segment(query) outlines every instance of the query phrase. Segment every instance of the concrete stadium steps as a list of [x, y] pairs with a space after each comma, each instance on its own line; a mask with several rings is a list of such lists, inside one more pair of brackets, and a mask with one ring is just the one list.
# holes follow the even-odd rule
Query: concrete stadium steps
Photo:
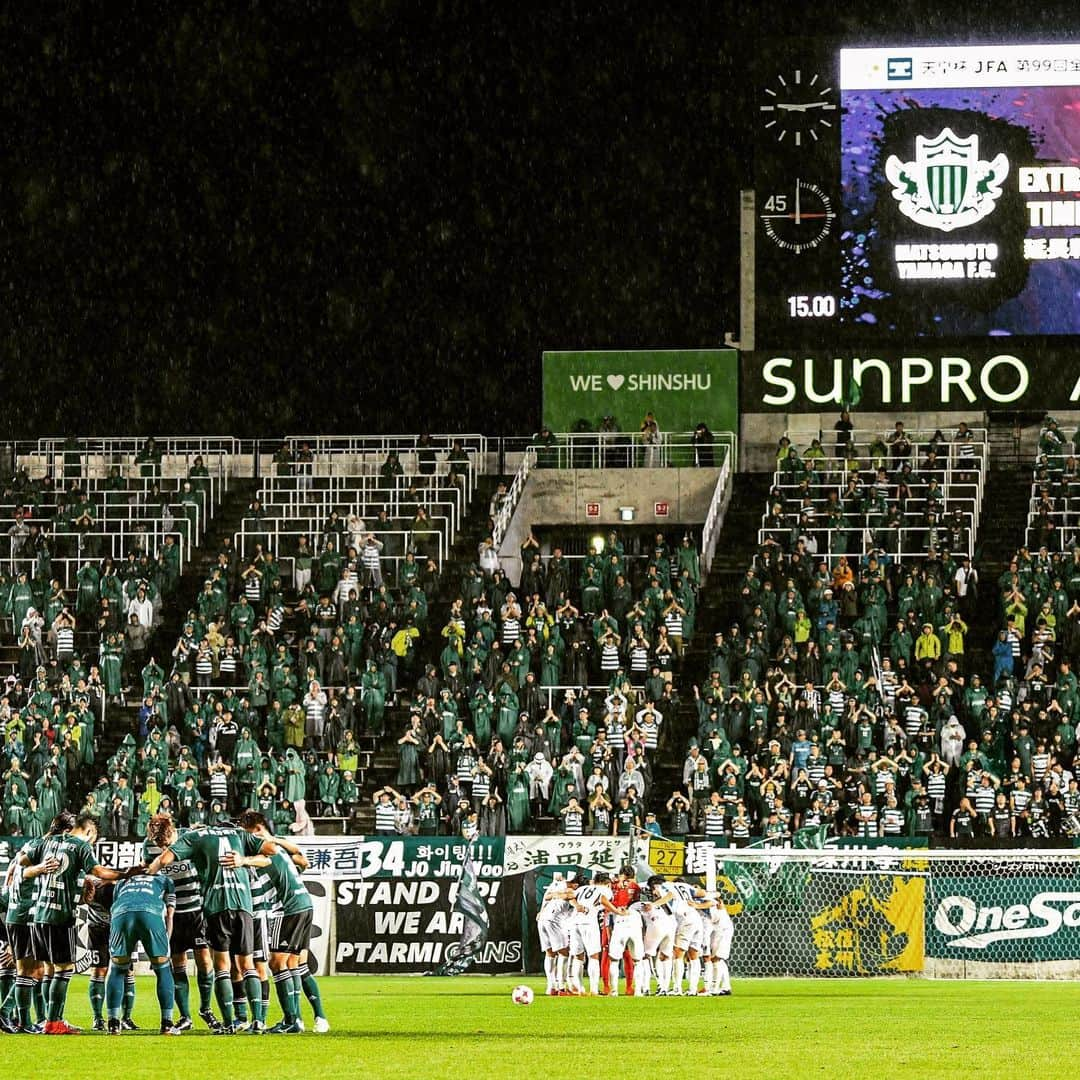
[[691, 687], [705, 683], [712, 639], [717, 629], [726, 628], [739, 617], [738, 585], [755, 553], [763, 509], [772, 481], [772, 473], [740, 473], [735, 475], [732, 497], [724, 521], [711, 569], [700, 594], [695, 623], [696, 633], [687, 645], [679, 681], [680, 702], [676, 715], [670, 718], [654, 769], [651, 807], [662, 824], [666, 801], [680, 785], [688, 740], [697, 731], [697, 714]]

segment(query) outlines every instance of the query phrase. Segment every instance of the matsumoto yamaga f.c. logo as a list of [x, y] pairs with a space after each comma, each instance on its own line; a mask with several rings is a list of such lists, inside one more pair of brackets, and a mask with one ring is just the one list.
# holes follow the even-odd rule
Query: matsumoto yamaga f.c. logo
[[918, 224], [945, 232], [968, 226], [984, 218], [992, 212], [1001, 193], [1001, 186], [1009, 171], [1009, 160], [1000, 152], [992, 161], [980, 160], [977, 134], [961, 139], [947, 126], [933, 139], [917, 136], [915, 142], [915, 161], [903, 162], [895, 155], [890, 155], [885, 164], [885, 172], [902, 213]]

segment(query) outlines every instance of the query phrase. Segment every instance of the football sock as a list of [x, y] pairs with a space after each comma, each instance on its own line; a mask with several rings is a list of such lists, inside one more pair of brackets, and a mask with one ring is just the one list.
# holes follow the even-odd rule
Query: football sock
[[596, 995], [598, 992], [600, 980], [600, 962], [599, 958], [590, 956], [588, 960], [588, 973], [590, 993]]
[[289, 1023], [296, 1019], [293, 1015], [293, 979], [292, 972], [288, 970], [275, 972], [273, 979], [279, 1005], [282, 1011], [284, 1022]]
[[15, 988], [15, 1003], [18, 1022], [22, 1027], [29, 1027], [32, 1022], [32, 1007], [35, 985], [35, 980], [25, 976], [17, 976]]
[[605, 994], [609, 992], [611, 980], [611, 957], [606, 949], [601, 955], [599, 960], [601, 984]]
[[249, 969], [243, 973], [243, 988], [250, 1008], [251, 1020], [257, 1022], [261, 1021], [262, 996], [262, 988], [260, 979], [254, 969]]
[[162, 1021], [172, 1022], [175, 994], [175, 986], [173, 977], [171, 961], [166, 960], [159, 964], [152, 964], [156, 980], [157, 997]]
[[727, 960], [718, 958], [715, 962], [717, 973], [718, 989], [723, 990], [730, 990], [730, 975]]
[[269, 978], [261, 980], [261, 996], [260, 1019], [264, 1024], [268, 1016], [270, 996], [270, 983]]
[[114, 961], [110, 965], [106, 981], [106, 1006], [109, 1019], [120, 1019], [125, 991], [125, 978], [127, 971], [127, 965], [121, 966]]
[[49, 1020], [57, 1021], [63, 1020], [67, 995], [73, 972], [69, 970], [56, 973], [51, 981], [48, 1011]]
[[240, 979], [231, 981], [231, 987], [236, 1020], [242, 1023], [248, 1021], [247, 1002], [246, 994], [243, 977]]
[[624, 951], [623, 958], [623, 964], [626, 989], [626, 993], [630, 994], [634, 993], [635, 987], [635, 961], [630, 955], [629, 951]]
[[128, 967], [125, 979], [123, 998], [123, 1019], [130, 1020], [132, 1015], [135, 1001], [135, 979], [134, 972]]
[[9, 1017], [14, 1006], [14, 997], [15, 973], [14, 969], [4, 969], [0, 974], [0, 1016]]
[[685, 970], [685, 960], [679, 956], [674, 959], [673, 983], [671, 988], [674, 993], [682, 993], [682, 987]]
[[699, 958], [689, 960], [688, 966], [688, 978], [689, 984], [688, 989], [688, 993], [693, 994], [697, 994], [699, 989], [700, 976], [701, 970], [701, 962]]
[[300, 978], [300, 982], [304, 993], [312, 1007], [316, 1018], [326, 1019], [317, 982], [310, 972], [307, 964], [301, 964], [295, 969]]
[[650, 988], [650, 976], [651, 962], [647, 956], [635, 964], [635, 996], [643, 996]]
[[230, 1027], [234, 1022], [234, 1006], [233, 989], [228, 970], [215, 973], [214, 980], [214, 986], [215, 994], [222, 1017], [223, 1024]]
[[215, 982], [212, 969], [205, 971], [198, 968], [196, 974], [200, 1003], [200, 1011], [204, 1012], [211, 1009]]
[[44, 1022], [47, 1018], [47, 1006], [49, 985], [51, 981], [47, 976], [43, 978], [35, 981], [33, 995], [34, 1009], [39, 1023]]
[[292, 1014], [294, 1020], [301, 1020], [301, 1005], [304, 996], [299, 968], [291, 970], [291, 976]]
[[100, 976], [93, 975], [89, 977], [88, 994], [94, 1020], [99, 1020], [103, 1018], [103, 1009], [105, 998], [105, 979]]
[[175, 1000], [176, 1006], [182, 1019], [190, 1019], [190, 986], [186, 965], [172, 968]]

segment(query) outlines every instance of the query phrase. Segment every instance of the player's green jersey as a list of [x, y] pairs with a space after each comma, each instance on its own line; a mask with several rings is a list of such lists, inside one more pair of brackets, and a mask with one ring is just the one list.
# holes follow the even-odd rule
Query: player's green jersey
[[[24, 874], [24, 868], [16, 861], [11, 883], [8, 892], [8, 899], [5, 920], [8, 925], [27, 925], [30, 921], [35, 889], [35, 883], [33, 879], [25, 879]], [[32, 841], [22, 849], [27, 851], [34, 842]]]
[[271, 879], [267, 868], [257, 868], [251, 867], [249, 871], [251, 876], [251, 886], [253, 906], [253, 912], [271, 914], [279, 911], [277, 892]]
[[224, 867], [220, 861], [230, 852], [238, 856], [258, 854], [263, 842], [250, 834], [229, 826], [211, 826], [201, 830], [188, 830], [181, 834], [171, 848], [176, 859], [191, 859], [198, 871], [205, 913], [213, 915], [228, 911], [242, 911], [252, 914], [253, 908], [249, 874], [247, 868]]
[[162, 916], [166, 907], [174, 907], [176, 900], [176, 889], [171, 879], [163, 875], [138, 875], [130, 877], [116, 884], [111, 909], [111, 915], [114, 920], [119, 916], [135, 913], [149, 913]]
[[[176, 914], [190, 914], [202, 911], [202, 899], [200, 887], [199, 875], [193, 862], [189, 859], [182, 860], [178, 858], [162, 869], [161, 873], [167, 876], [175, 886]], [[161, 854], [161, 849], [147, 840], [143, 844], [142, 854], [143, 860], [148, 864]]]
[[76, 908], [81, 898], [80, 878], [94, 869], [98, 862], [93, 847], [84, 839], [68, 834], [61, 834], [36, 839], [23, 849], [35, 866], [49, 859], [57, 859], [61, 867], [52, 873], [38, 875], [34, 880], [35, 888], [32, 921], [39, 924], [64, 924], [74, 919]]
[[313, 904], [310, 895], [297, 868], [288, 853], [278, 849], [271, 858], [267, 873], [273, 883], [283, 915], [290, 915], [313, 909]]

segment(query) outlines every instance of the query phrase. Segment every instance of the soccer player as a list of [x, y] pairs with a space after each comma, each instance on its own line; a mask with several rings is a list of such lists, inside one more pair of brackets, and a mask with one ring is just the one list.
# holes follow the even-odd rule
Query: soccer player
[[581, 988], [581, 971], [587, 959], [590, 996], [597, 996], [600, 978], [601, 931], [599, 921], [601, 913], [622, 914], [623, 910], [613, 904], [610, 874], [601, 871], [594, 874], [591, 883], [581, 885], [575, 890], [573, 900], [574, 910], [570, 917], [570, 946], [572, 958], [572, 979], [575, 986]]
[[[635, 994], [634, 980], [635, 962], [643, 959], [644, 954], [642, 921], [640, 914], [631, 908], [640, 898], [640, 889], [635, 879], [633, 868], [625, 864], [619, 871], [613, 889], [613, 902], [615, 906], [626, 910], [626, 914], [613, 917], [608, 948], [602, 960], [601, 969], [602, 984], [608, 987], [608, 993], [612, 996], [617, 996], [618, 968], [620, 957], [623, 963], [626, 995]], [[614, 978], [610, 979], [610, 970], [614, 963]]]
[[[191, 859], [175, 860], [161, 870], [170, 878], [175, 886], [176, 903], [170, 940], [170, 948], [177, 1009], [180, 1014], [175, 1026], [181, 1033], [192, 1028], [187, 957], [190, 950], [194, 958], [199, 998], [199, 1016], [212, 1031], [220, 1026], [212, 1010], [214, 979], [213, 962], [209, 946], [198, 873]], [[149, 863], [177, 838], [178, 833], [172, 818], [166, 814], [153, 815], [148, 823], [146, 840], [143, 847], [143, 859]]]
[[[265, 817], [257, 811], [250, 810], [241, 815], [240, 824], [247, 831], [263, 841], [272, 841], [276, 846], [265, 870], [274, 892], [275, 908], [281, 914], [274, 920], [270, 952], [270, 966], [283, 1015], [282, 1021], [269, 1030], [276, 1034], [290, 1034], [304, 1032], [300, 1011], [300, 1001], [303, 990], [300, 966], [301, 957], [306, 955], [310, 941], [313, 917], [313, 902], [300, 874], [310, 865], [296, 844], [270, 834]], [[315, 1022], [315, 1033], [329, 1032], [329, 1023], [321, 1013], [321, 998]], [[263, 856], [256, 856], [250, 861], [255, 867], [261, 864]]]
[[710, 901], [702, 900], [703, 891], [688, 883], [676, 881], [665, 885], [662, 878], [655, 876], [648, 881], [656, 889], [665, 889], [653, 902], [669, 905], [677, 920], [673, 949], [674, 967], [672, 986], [670, 993], [675, 996], [681, 996], [684, 971], [688, 978], [688, 994], [697, 996], [700, 979], [700, 957], [704, 936], [704, 923], [700, 913], [712, 906]]
[[147, 874], [154, 875], [177, 860], [191, 859], [199, 875], [207, 927], [207, 939], [212, 952], [215, 975], [214, 988], [223, 1022], [215, 1034], [235, 1034], [233, 986], [230, 979], [232, 959], [236, 959], [253, 1020], [248, 1030], [252, 1034], [262, 1034], [265, 1029], [260, 1020], [262, 992], [253, 962], [254, 941], [253, 908], [249, 875], [245, 869], [247, 857], [260, 854], [273, 855], [275, 846], [233, 826], [224, 824], [183, 831], [147, 868]]
[[95, 959], [89, 972], [88, 995], [93, 1017], [93, 1031], [106, 1031], [104, 1011], [106, 995], [106, 982], [109, 970], [109, 933], [114, 884], [101, 882], [89, 874], [84, 880], [82, 900], [86, 910], [89, 948]]
[[704, 946], [705, 992], [713, 996], [729, 996], [731, 992], [728, 964], [734, 928], [733, 923], [721, 896], [712, 897], [713, 905], [705, 914], [706, 934]]
[[97, 864], [94, 846], [98, 836], [96, 819], [87, 812], [77, 815], [70, 831], [53, 833], [32, 841], [21, 850], [17, 860], [24, 869], [24, 876], [35, 879], [34, 903], [31, 915], [33, 956], [45, 963], [45, 975], [49, 982], [49, 996], [44, 1034], [51, 1035], [77, 1034], [79, 1029], [67, 1024], [64, 1017], [68, 989], [74, 970], [76, 942], [75, 911], [82, 895], [77, 886], [80, 875], [90, 874], [102, 881], [117, 881], [124, 877], [122, 873]]
[[155, 974], [160, 1015], [160, 1035], [175, 1035], [181, 1033], [173, 1027], [174, 987], [169, 950], [169, 938], [172, 928], [175, 905], [175, 887], [171, 879], [164, 875], [134, 874], [115, 886], [111, 908], [109, 946], [110, 966], [106, 984], [107, 1030], [111, 1036], [121, 1032], [121, 1015], [127, 975], [139, 944], [145, 948]]
[[547, 995], [560, 996], [567, 993], [567, 966], [569, 962], [570, 941], [568, 923], [572, 909], [573, 883], [564, 880], [562, 873], [556, 873], [546, 889], [536, 918], [540, 943], [545, 952], [545, 972], [547, 980]]
[[[671, 963], [677, 920], [668, 904], [653, 901], [639, 900], [634, 906], [640, 913], [645, 927], [644, 940], [644, 961], [639, 970], [637, 981], [644, 995], [648, 996], [650, 967], [655, 975], [658, 996], [665, 996], [670, 989], [671, 975]], [[656, 886], [649, 885], [649, 897], [659, 895]], [[649, 882], [659, 881], [662, 888], [666, 883], [665, 879], [654, 877]]]
[[[43, 1031], [42, 1025], [33, 1023], [34, 1004], [42, 1021], [46, 1017], [43, 989], [44, 964], [34, 956], [31, 917], [35, 887], [34, 878], [26, 876], [25, 869], [17, 855], [10, 863], [5, 878], [8, 894], [6, 917], [7, 944], [15, 963], [16, 974], [14, 992], [14, 1026], [19, 1033], [38, 1034]], [[33, 840], [23, 846], [29, 847]]]
[[[254, 946], [253, 958], [256, 972], [259, 978], [261, 1003], [259, 1021], [265, 1023], [269, 1005], [269, 965], [271, 957], [271, 925], [281, 914], [274, 885], [266, 869], [269, 862], [266, 856], [253, 856], [248, 864], [251, 881], [253, 912]], [[237, 1020], [242, 1024], [246, 1019], [246, 1010], [242, 1008], [243, 983], [238, 983], [240, 975], [235, 959], [232, 973], [235, 1001], [237, 1008]]]

